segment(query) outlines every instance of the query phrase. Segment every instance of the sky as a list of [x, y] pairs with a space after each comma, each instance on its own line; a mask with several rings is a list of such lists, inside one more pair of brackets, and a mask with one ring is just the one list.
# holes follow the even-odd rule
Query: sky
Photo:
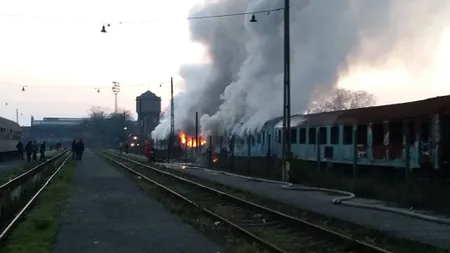
[[[121, 83], [121, 90], [118, 96], [118, 106], [135, 112], [135, 97], [149, 89], [161, 97], [165, 106], [170, 98], [170, 76], [174, 77], [175, 93], [184, 85], [177, 75], [179, 65], [183, 63], [196, 62], [202, 55], [202, 47], [190, 42], [186, 18], [189, 10], [198, 0], [125, 0], [97, 0], [93, 1], [81, 0], [44, 0], [40, 1], [26, 0], [6, 0], [0, 2], [0, 116], [15, 120], [17, 107], [19, 111], [21, 125], [29, 125], [31, 114], [37, 119], [44, 117], [85, 117], [92, 105], [101, 106], [114, 110], [114, 95], [111, 90], [113, 81]], [[103, 24], [111, 23], [107, 33], [100, 33]], [[23, 93], [22, 86], [27, 86]], [[159, 87], [161, 82], [165, 83]]]
[[[183, 80], [177, 75], [180, 65], [199, 62], [205, 59], [205, 49], [200, 45], [190, 42], [188, 23], [186, 18], [191, 7], [202, 0], [90, 0], [43, 0], [39, 1], [25, 0], [2, 0], [0, 6], [0, 116], [15, 120], [17, 107], [20, 115], [19, 121], [21, 125], [29, 125], [31, 114], [37, 119], [44, 117], [82, 117], [87, 115], [90, 108], [94, 105], [114, 109], [114, 95], [111, 90], [112, 81], [121, 83], [121, 90], [118, 96], [119, 107], [135, 112], [135, 97], [149, 89], [161, 97], [163, 107], [168, 105], [170, 94], [168, 82], [173, 75], [175, 82], [175, 93], [182, 91], [184, 86]], [[401, 102], [449, 94], [450, 90], [448, 71], [450, 64], [450, 30], [445, 29], [437, 42], [432, 42], [427, 50], [431, 60], [418, 65], [416, 69], [404, 67], [405, 57], [414, 57], [414, 47], [408, 47], [408, 53], [401, 50], [377, 64], [352, 64], [339, 81], [339, 86], [352, 89], [363, 89], [373, 93], [378, 99], [379, 104]], [[110, 27], [106, 26], [108, 33], [100, 33], [102, 25], [110, 23]]]

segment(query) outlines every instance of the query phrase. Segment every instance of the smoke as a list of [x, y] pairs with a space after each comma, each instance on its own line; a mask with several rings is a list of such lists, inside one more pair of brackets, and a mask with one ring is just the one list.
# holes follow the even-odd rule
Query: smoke
[[[292, 114], [303, 113], [314, 99], [320, 98], [320, 91], [333, 89], [351, 66], [356, 64], [375, 65], [386, 61], [394, 57], [409, 69], [415, 69], [431, 59], [431, 51], [436, 47], [440, 35], [448, 21], [450, 1], [446, 0], [341, 0], [337, 1], [321, 0], [293, 0], [291, 4], [291, 98]], [[256, 14], [257, 23], [249, 23], [249, 16], [239, 16], [191, 21], [190, 26], [192, 40], [204, 44], [208, 49], [211, 63], [195, 66], [189, 65], [180, 67], [180, 74], [186, 82], [186, 91], [175, 98], [176, 126], [185, 129], [193, 126], [196, 110], [201, 117], [201, 129], [204, 134], [235, 130], [239, 133], [261, 127], [267, 120], [282, 115], [283, 83], [283, 10], [268, 13]], [[211, 0], [194, 7], [191, 12], [190, 16], [200, 16], [242, 12], [250, 12], [283, 7], [284, 0]], [[154, 138], [164, 138], [169, 132], [169, 118], [165, 118], [153, 133]]]

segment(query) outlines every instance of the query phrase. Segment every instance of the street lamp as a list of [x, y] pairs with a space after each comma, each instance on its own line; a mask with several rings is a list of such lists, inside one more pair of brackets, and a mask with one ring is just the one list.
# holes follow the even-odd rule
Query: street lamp
[[[103, 25], [101, 31], [103, 33], [107, 33], [106, 28], [105, 30], [105, 25]], [[110, 27], [110, 24], [107, 24], [108, 27]]]
[[116, 82], [112, 82], [113, 83], [112, 90], [113, 94], [114, 92], [115, 98], [115, 113], [119, 112], [118, 111], [118, 109], [117, 96], [120, 91], [120, 83]]
[[[282, 173], [283, 181], [289, 181], [289, 174], [290, 164], [292, 160], [291, 143], [290, 137], [291, 133], [290, 114], [291, 116], [290, 87], [290, 26], [289, 22], [290, 18], [290, 13], [289, 8], [290, 4], [290, 0], [285, 0], [284, 3], [284, 66], [283, 105], [283, 125], [282, 144], [283, 148], [282, 157]], [[257, 22], [254, 13], [250, 21], [251, 23]]]

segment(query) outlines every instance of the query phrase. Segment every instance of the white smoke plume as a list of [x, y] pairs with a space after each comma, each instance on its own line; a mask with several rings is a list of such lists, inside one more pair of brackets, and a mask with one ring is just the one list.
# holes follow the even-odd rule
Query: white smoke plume
[[[441, 33], [449, 22], [450, 0], [340, 0], [336, 1], [324, 0], [291, 0], [291, 88], [292, 114], [303, 113], [316, 95], [318, 90], [329, 90], [334, 88], [341, 77], [352, 64], [374, 64], [388, 60], [394, 55], [410, 68], [424, 64], [431, 56], [431, 50], [436, 47]], [[175, 120], [177, 128], [192, 127], [196, 110], [201, 115], [201, 131], [206, 134], [233, 130], [236, 126], [241, 134], [244, 130], [260, 128], [268, 119], [282, 115], [283, 59], [283, 10], [275, 12], [256, 14], [257, 23], [249, 23], [249, 16], [239, 16], [213, 19], [193, 20], [190, 25], [192, 39], [208, 47], [211, 64], [192, 66], [182, 66], [180, 72], [186, 83], [186, 91], [175, 98]], [[198, 16], [257, 11], [284, 7], [284, 0], [210, 0], [192, 8], [191, 16]], [[169, 132], [169, 119], [167, 116], [153, 132], [154, 138], [164, 138]]]

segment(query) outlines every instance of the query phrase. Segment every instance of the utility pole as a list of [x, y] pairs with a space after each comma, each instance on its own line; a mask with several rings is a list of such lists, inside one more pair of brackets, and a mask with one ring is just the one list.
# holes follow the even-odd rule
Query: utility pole
[[290, 114], [291, 116], [290, 93], [290, 23], [290, 10], [289, 12], [290, 4], [290, 0], [285, 0], [284, 13], [284, 78], [283, 120], [283, 132], [282, 137], [283, 145], [283, 152], [282, 156], [283, 164], [283, 169], [282, 173], [284, 181], [289, 181], [289, 174], [290, 164], [292, 160], [291, 145], [291, 139], [290, 137], [291, 133]]
[[118, 113], [118, 105], [117, 96], [120, 91], [120, 83], [116, 82], [111, 82], [113, 83], [112, 90], [113, 94], [114, 92], [115, 98], [115, 113]]
[[19, 110], [20, 109], [16, 108], [16, 123], [19, 124]]
[[199, 153], [199, 131], [198, 112], [196, 112], [195, 121], [195, 137], [196, 146], [195, 148], [197, 156]]
[[172, 76], [170, 81], [171, 83], [171, 121], [170, 138], [170, 147], [169, 147], [172, 158], [173, 158], [174, 154], [174, 150], [173, 149], [175, 133], [174, 124], [174, 106], [173, 89], [173, 78]]

